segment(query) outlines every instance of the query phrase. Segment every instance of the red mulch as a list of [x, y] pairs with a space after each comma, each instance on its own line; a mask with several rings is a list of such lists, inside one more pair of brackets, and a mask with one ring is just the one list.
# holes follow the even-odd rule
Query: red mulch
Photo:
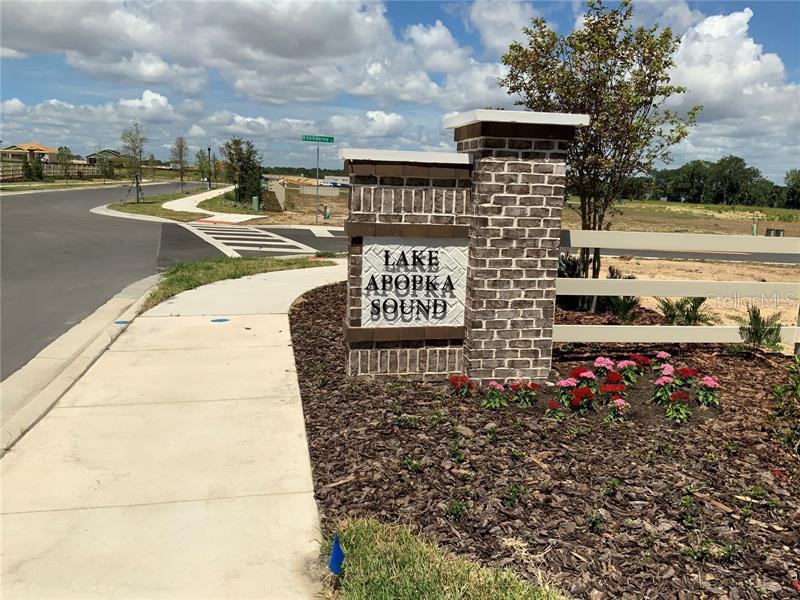
[[[340, 518], [370, 516], [386, 521], [410, 523], [456, 553], [490, 564], [508, 566], [533, 579], [539, 572], [572, 595], [593, 598], [798, 598], [793, 585], [800, 577], [800, 464], [791, 451], [770, 437], [771, 400], [767, 385], [786, 379], [788, 357], [727, 355], [722, 347], [665, 346], [676, 366], [688, 365], [718, 377], [722, 385], [722, 411], [695, 409], [695, 417], [686, 425], [673, 425], [646, 399], [647, 389], [632, 393], [629, 423], [605, 426], [600, 415], [573, 416], [560, 423], [541, 417], [546, 397], [530, 408], [482, 409], [476, 399], [454, 400], [444, 387], [402, 383], [379, 384], [351, 381], [344, 374], [345, 348], [341, 332], [346, 298], [343, 283], [310, 291], [291, 311], [291, 327], [314, 474], [315, 492], [324, 528], [331, 529]], [[577, 364], [589, 364], [598, 350], [582, 345], [554, 358], [554, 371], [563, 376]], [[637, 350], [651, 355], [660, 348], [608, 345], [603, 353], [616, 358]]]

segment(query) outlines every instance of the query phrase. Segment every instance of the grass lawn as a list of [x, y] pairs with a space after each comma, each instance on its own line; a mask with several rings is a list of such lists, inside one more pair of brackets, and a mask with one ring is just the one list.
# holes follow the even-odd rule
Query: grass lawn
[[196, 190], [189, 192], [179, 192], [164, 194], [153, 196], [145, 196], [145, 201], [137, 203], [135, 202], [115, 203], [107, 205], [109, 209], [121, 212], [159, 217], [173, 220], [186, 222], [196, 220], [208, 216], [205, 213], [172, 211], [163, 207], [163, 203], [186, 196], [203, 192], [205, 190]]
[[233, 201], [234, 196], [232, 192], [227, 192], [226, 194], [205, 200], [197, 205], [198, 207], [210, 211], [224, 213], [247, 214], [251, 214], [255, 216], [275, 214], [268, 211], [260, 210], [252, 210], [250, 204], [240, 204]]
[[[328, 597], [344, 600], [372, 600], [410, 598], [422, 599], [525, 600], [556, 600], [566, 597], [548, 588], [546, 584], [534, 586], [510, 570], [482, 567], [474, 562], [450, 555], [431, 542], [414, 535], [410, 528], [403, 526], [385, 525], [365, 518], [342, 523], [340, 538], [345, 554], [343, 573], [336, 589], [329, 590]], [[326, 555], [330, 552], [331, 541], [327, 540]]]
[[[764, 235], [766, 228], [784, 229], [786, 236], [800, 237], [800, 210], [793, 209], [743, 206], [737, 205], [731, 206], [652, 201], [627, 200], [617, 206], [616, 212], [610, 216], [611, 229], [626, 231], [676, 232], [750, 235], [753, 221], [757, 220], [759, 235]], [[565, 228], [574, 229], [580, 228], [580, 220], [579, 213], [573, 209], [578, 207], [578, 199], [570, 196], [569, 207], [564, 207], [562, 219]]]
[[304, 257], [286, 259], [254, 257], [221, 257], [204, 261], [181, 263], [175, 265], [165, 272], [158, 285], [147, 298], [142, 310], [147, 310], [168, 299], [182, 292], [221, 280], [234, 279], [265, 272], [334, 265], [332, 261], [321, 260]]

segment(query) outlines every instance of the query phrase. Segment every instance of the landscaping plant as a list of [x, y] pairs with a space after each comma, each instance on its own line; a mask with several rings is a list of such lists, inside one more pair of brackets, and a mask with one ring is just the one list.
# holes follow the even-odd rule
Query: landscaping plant
[[771, 419], [773, 430], [776, 435], [783, 443], [792, 448], [800, 459], [800, 356], [794, 355], [787, 383], [772, 386], [772, 394], [776, 401], [776, 407]]
[[506, 397], [504, 386], [496, 381], [490, 381], [487, 385], [481, 405], [483, 408], [496, 409], [508, 406], [508, 401]]
[[468, 376], [461, 374], [454, 374], [448, 379], [454, 396], [462, 398], [470, 397], [474, 392], [476, 388], [475, 384]]
[[636, 361], [626, 359], [618, 362], [616, 366], [617, 371], [620, 373], [625, 384], [632, 386], [636, 384], [639, 373]]
[[696, 399], [699, 404], [703, 406], [708, 406], [719, 407], [719, 401], [717, 393], [719, 385], [718, 381], [713, 376], [704, 376], [698, 384], [696, 394]]
[[703, 306], [707, 299], [703, 297], [684, 297], [673, 300], [666, 298], [657, 298], [658, 308], [666, 320], [669, 325], [678, 326], [688, 326], [711, 325], [719, 322], [719, 317], [711, 311], [705, 309]]
[[534, 405], [537, 397], [537, 392], [540, 388], [540, 385], [535, 383], [522, 380], [518, 380], [509, 385], [509, 389], [512, 393], [512, 398], [515, 403], [522, 407], [529, 407]]
[[668, 418], [677, 423], [681, 424], [687, 422], [691, 418], [692, 414], [688, 404], [689, 400], [689, 394], [682, 391], [676, 391], [671, 394], [668, 401], [665, 413]]
[[627, 411], [630, 406], [621, 396], [613, 396], [608, 406], [608, 412], [604, 420], [605, 423], [615, 423], [625, 421], [627, 417], [626, 416]]
[[775, 350], [780, 348], [781, 342], [781, 326], [780, 322], [781, 314], [777, 313], [765, 318], [758, 307], [754, 303], [747, 306], [747, 317], [739, 319], [740, 324], [739, 333], [745, 345], [749, 350], [754, 352], [762, 348], [770, 350]]
[[563, 421], [566, 416], [562, 409], [562, 405], [560, 402], [553, 400], [547, 402], [546, 407], [543, 417], [552, 419], [556, 421]]
[[675, 387], [675, 381], [672, 377], [664, 375], [655, 380], [654, 384], [655, 386], [652, 399], [658, 405], [665, 405], [670, 399]]

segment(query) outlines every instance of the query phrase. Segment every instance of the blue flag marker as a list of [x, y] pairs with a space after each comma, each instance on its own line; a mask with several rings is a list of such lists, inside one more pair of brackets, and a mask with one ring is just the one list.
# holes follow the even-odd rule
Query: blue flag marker
[[342, 566], [345, 556], [339, 540], [338, 534], [334, 534], [333, 545], [329, 559], [328, 564], [329, 569], [334, 575], [339, 576], [342, 570]]

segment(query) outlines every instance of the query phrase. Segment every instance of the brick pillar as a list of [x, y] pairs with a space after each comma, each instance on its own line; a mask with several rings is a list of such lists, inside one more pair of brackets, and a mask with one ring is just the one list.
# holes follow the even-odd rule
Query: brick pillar
[[447, 119], [446, 126], [454, 128], [458, 151], [471, 154], [473, 160], [472, 183], [473, 213], [470, 238], [465, 318], [464, 363], [467, 374], [479, 381], [517, 379], [543, 380], [549, 375], [552, 355], [552, 330], [554, 317], [561, 217], [565, 186], [566, 151], [577, 126], [588, 123], [588, 118], [581, 115], [558, 115], [512, 111], [472, 111]]

